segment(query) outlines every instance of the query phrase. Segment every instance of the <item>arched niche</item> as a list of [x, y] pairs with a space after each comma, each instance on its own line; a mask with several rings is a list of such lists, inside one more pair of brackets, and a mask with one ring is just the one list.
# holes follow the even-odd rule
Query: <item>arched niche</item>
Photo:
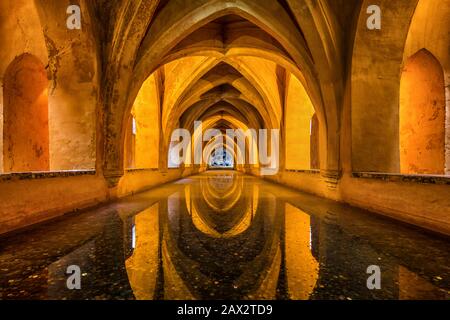
[[450, 57], [449, 53], [450, 33], [450, 0], [432, 1], [420, 0], [417, 5], [411, 22], [403, 56], [403, 65], [404, 67], [411, 57], [422, 50], [426, 50], [438, 60], [443, 70], [444, 76], [444, 83], [446, 98], [446, 157], [445, 174], [450, 175], [450, 80]]
[[370, 0], [363, 0], [356, 29], [353, 46], [351, 70], [351, 143], [348, 147], [351, 158], [352, 172], [366, 172], [399, 173], [399, 96], [401, 67], [403, 60], [403, 52], [410, 25], [418, 0], [400, 1], [380, 0], [379, 5], [382, 10], [382, 29], [375, 32], [367, 28], [367, 16], [366, 9], [373, 4]]
[[[117, 100], [105, 102], [113, 109], [118, 109], [107, 115], [108, 130], [122, 126], [123, 116], [131, 106], [138, 89], [143, 80], [163, 63], [167, 62], [168, 53], [185, 38], [196, 30], [223, 16], [236, 15], [254, 24], [278, 41], [291, 58], [294, 66], [302, 71], [301, 78], [306, 80], [308, 91], [312, 91], [311, 95], [318, 110], [323, 135], [322, 154], [323, 161], [330, 170], [337, 170], [339, 166], [335, 149], [339, 147], [336, 135], [328, 139], [326, 132], [337, 132], [338, 120], [336, 113], [335, 91], [336, 79], [335, 75], [328, 74], [323, 77], [328, 83], [322, 87], [328, 92], [322, 97], [313, 61], [323, 66], [328, 65], [323, 60], [325, 50], [313, 59], [301, 34], [289, 15], [278, 2], [260, 2], [250, 3], [213, 1], [208, 3], [201, 1], [180, 7], [174, 11], [168, 6], [163, 6], [149, 26], [149, 31], [142, 30], [137, 26], [135, 35], [145, 35], [144, 39], [137, 41], [140, 45], [136, 56], [136, 46], [127, 46], [127, 57], [137, 57], [137, 61], [131, 62], [122, 61], [124, 66], [132, 64], [136, 67], [127, 71], [127, 75], [122, 76], [114, 85], [118, 90]], [[121, 159], [123, 132], [119, 139], [114, 140], [115, 135], [107, 135], [105, 143], [110, 151], [104, 165], [104, 171], [107, 176], [119, 174], [121, 165], [116, 159]], [[210, 52], [211, 56], [219, 58], [236, 54], [235, 47], [225, 52]], [[308, 4], [308, 16], [301, 21], [316, 30], [316, 19], [312, 19]], [[329, 105], [331, 110], [325, 114], [322, 104], [325, 100]], [[205, 52], [204, 47], [208, 43], [203, 43], [199, 48], [190, 48], [199, 52]], [[324, 43], [320, 43], [314, 51], [322, 51]], [[337, 69], [324, 67], [320, 69], [328, 71]], [[333, 56], [330, 49], [328, 56]], [[293, 33], [299, 36], [292, 37]], [[330, 153], [328, 149], [334, 149]]]
[[158, 168], [159, 160], [160, 117], [159, 110], [159, 99], [155, 74], [152, 74], [143, 84], [135, 101], [131, 112], [131, 116], [126, 124], [125, 141], [125, 164], [127, 168], [147, 169]]
[[406, 62], [402, 74], [400, 88], [400, 104], [399, 108], [400, 132], [400, 171], [404, 174], [445, 174], [445, 96], [444, 73], [439, 61], [427, 49], [422, 49], [409, 58]]
[[14, 59], [5, 72], [3, 94], [4, 107], [3, 146], [3, 152], [4, 172], [17, 172], [46, 171], [50, 170], [49, 149], [48, 101], [48, 84], [47, 73], [43, 64], [38, 58], [31, 54], [25, 53]]
[[[407, 116], [400, 114], [403, 109], [400, 99], [404, 99], [406, 91], [400, 86], [405, 86], [405, 72], [412, 57], [424, 48], [438, 60], [444, 73], [443, 93], [447, 87], [447, 114], [446, 127], [449, 122], [449, 95], [448, 91], [450, 59], [448, 53], [450, 0], [443, 0], [438, 2], [425, 0], [397, 1], [381, 0], [380, 5], [383, 11], [383, 28], [374, 33], [366, 28], [366, 11], [361, 11], [355, 38], [352, 62], [351, 117], [352, 139], [351, 150], [353, 171], [361, 171], [395, 173], [444, 173], [446, 171], [415, 168], [405, 169], [405, 146], [400, 145], [406, 143], [405, 130], [401, 128]], [[446, 131], [447, 149], [446, 161], [447, 175], [450, 164], [449, 130]], [[371, 3], [365, 0], [361, 8], [367, 8]], [[429, 144], [425, 149], [435, 149]], [[417, 141], [417, 148], [424, 148], [418, 146], [421, 142]], [[426, 134], [423, 130], [421, 134]]]

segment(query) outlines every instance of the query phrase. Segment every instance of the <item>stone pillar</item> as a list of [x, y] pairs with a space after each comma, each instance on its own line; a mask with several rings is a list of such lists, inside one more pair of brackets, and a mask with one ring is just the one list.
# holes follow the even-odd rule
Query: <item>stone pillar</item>
[[339, 170], [321, 170], [321, 174], [326, 184], [328, 189], [332, 190], [336, 190], [337, 186], [342, 175], [342, 172]]
[[446, 111], [445, 133], [445, 173], [446, 175], [450, 175], [450, 72], [446, 72], [445, 77], [445, 89]]
[[0, 82], [0, 174], [3, 173], [3, 122], [4, 124], [3, 115], [3, 85], [1, 81]]

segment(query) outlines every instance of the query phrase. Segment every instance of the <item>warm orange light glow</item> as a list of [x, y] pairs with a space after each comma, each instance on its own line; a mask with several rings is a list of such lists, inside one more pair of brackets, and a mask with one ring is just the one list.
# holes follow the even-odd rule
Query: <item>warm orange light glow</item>
[[41, 62], [35, 57], [29, 54], [23, 54], [15, 59], [8, 68], [5, 75], [4, 94], [4, 143], [3, 147], [4, 157], [4, 172], [14, 172], [45, 171], [50, 169], [49, 150], [48, 100], [47, 90], [48, 86], [47, 74], [45, 69]]
[[128, 277], [136, 299], [141, 300], [150, 300], [154, 298], [153, 296], [157, 282], [159, 254], [159, 221], [158, 212], [159, 206], [156, 204], [148, 209], [136, 215], [134, 223], [134, 237], [135, 247], [131, 256], [125, 261]]
[[318, 279], [319, 271], [319, 264], [312, 254], [311, 249], [311, 227], [310, 216], [290, 204], [286, 204], [285, 208], [286, 210], [285, 224], [286, 232], [286, 264], [288, 288], [290, 298], [296, 300], [303, 300], [308, 299], [314, 288]]
[[400, 168], [402, 173], [413, 174], [444, 174], [445, 160], [445, 105], [444, 74], [439, 62], [428, 50], [420, 50], [407, 61], [401, 80], [400, 97]]
[[311, 168], [311, 154], [310, 150], [311, 144], [311, 120], [315, 111], [309, 96], [300, 81], [292, 74], [289, 79], [287, 91], [286, 108], [286, 169], [298, 169], [303, 170]]

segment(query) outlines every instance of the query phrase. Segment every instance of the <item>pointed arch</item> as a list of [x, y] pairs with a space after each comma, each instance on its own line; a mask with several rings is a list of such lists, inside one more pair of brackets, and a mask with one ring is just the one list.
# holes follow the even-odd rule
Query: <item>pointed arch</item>
[[445, 89], [443, 68], [440, 63], [432, 53], [425, 49], [422, 49], [407, 59], [402, 73], [400, 87], [399, 127], [400, 149], [400, 172], [406, 174], [445, 174]]
[[16, 58], [6, 70], [4, 80], [4, 143], [3, 147], [4, 159], [4, 172], [11, 172], [49, 171], [50, 167], [49, 146], [48, 105], [48, 86], [47, 73], [43, 64], [38, 58], [31, 54], [25, 53]]

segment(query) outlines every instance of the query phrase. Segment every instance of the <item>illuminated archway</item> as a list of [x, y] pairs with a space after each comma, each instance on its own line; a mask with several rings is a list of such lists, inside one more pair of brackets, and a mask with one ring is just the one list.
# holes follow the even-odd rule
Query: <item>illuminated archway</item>
[[227, 151], [227, 149], [222, 147], [214, 150], [210, 158], [208, 163], [208, 167], [211, 168], [217, 169], [218, 168], [230, 168], [230, 169], [234, 167], [234, 159], [232, 155]]
[[400, 89], [400, 167], [401, 173], [412, 174], [444, 174], [445, 162], [445, 108], [444, 73], [439, 61], [428, 51], [424, 49], [418, 52], [408, 59], [402, 74]]
[[159, 99], [156, 74], [152, 74], [143, 84], [133, 105], [126, 129], [125, 136], [125, 164], [126, 168], [143, 169], [158, 168], [159, 164], [159, 137], [160, 133], [159, 118]]
[[[113, 76], [119, 72], [123, 75], [118, 81], [110, 83], [109, 91], [117, 93], [117, 99], [105, 96], [106, 103], [111, 109], [106, 118], [108, 130], [122, 128], [120, 136], [107, 135], [105, 143], [108, 153], [104, 169], [104, 175], [113, 177], [121, 174], [121, 163], [117, 163], [117, 159], [123, 159], [116, 138], [122, 140], [124, 136], [123, 112], [128, 112], [141, 85], [148, 76], [166, 64], [178, 65], [182, 59], [191, 59], [186, 68], [181, 68], [177, 71], [163, 70], [162, 83], [174, 83], [169, 79], [175, 74], [182, 76], [190, 68], [188, 79], [177, 79], [177, 86], [184, 88], [174, 96], [162, 96], [161, 123], [164, 141], [160, 154], [167, 157], [168, 137], [178, 120], [184, 121], [184, 108], [199, 102], [183, 104], [201, 77], [216, 65], [224, 62], [235, 67], [250, 84], [263, 101], [262, 105], [253, 105], [270, 128], [280, 128], [284, 118], [282, 104], [285, 98], [283, 72], [293, 73], [301, 81], [317, 109], [321, 130], [321, 150], [323, 166], [328, 175], [335, 177], [339, 168], [336, 135], [328, 136], [328, 131], [338, 132], [337, 99], [341, 84], [337, 79], [338, 67], [329, 68], [337, 57], [333, 35], [328, 33], [326, 23], [334, 23], [334, 17], [328, 14], [329, 8], [324, 6], [319, 13], [307, 2], [303, 10], [295, 3], [261, 2], [243, 3], [231, 1], [201, 1], [194, 3], [187, 3], [178, 10], [173, 10], [175, 3], [168, 2], [156, 7], [151, 6], [142, 19], [148, 19], [144, 24], [137, 18], [129, 22], [136, 26], [135, 39], [130, 37], [126, 29], [118, 28], [114, 34], [124, 34], [131, 45], [122, 51], [119, 43], [112, 50], [117, 56], [120, 66], [108, 68], [106, 78]], [[211, 35], [206, 31], [217, 30], [225, 32], [226, 36]], [[264, 70], [270, 71], [273, 77], [267, 79]], [[319, 37], [318, 29], [325, 31], [325, 37]], [[127, 9], [131, 15], [138, 7]], [[248, 103], [248, 94], [240, 100]], [[168, 165], [164, 158], [159, 164]], [[317, 45], [309, 49], [310, 43]]]

